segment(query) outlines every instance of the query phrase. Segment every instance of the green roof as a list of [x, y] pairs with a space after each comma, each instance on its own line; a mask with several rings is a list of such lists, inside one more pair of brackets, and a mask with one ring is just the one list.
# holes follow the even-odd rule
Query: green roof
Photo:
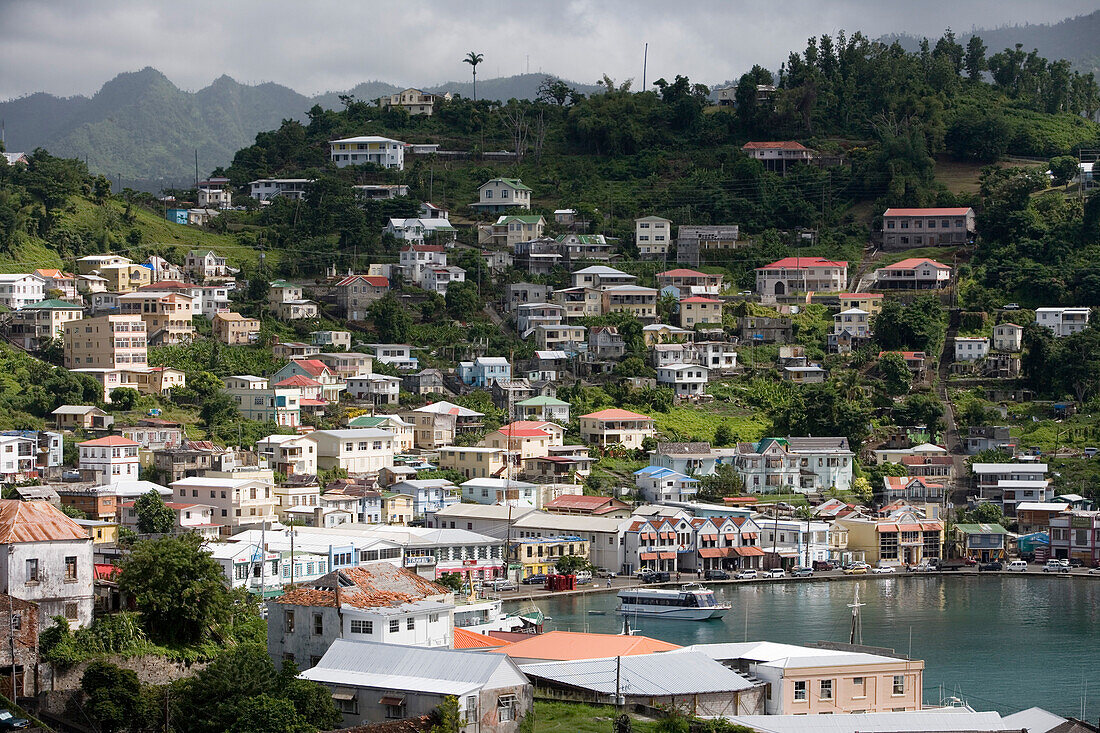
[[956, 529], [966, 534], [1008, 534], [1007, 530], [1000, 524], [972, 523], [962, 523], [954, 525]]
[[536, 224], [544, 218], [540, 215], [508, 215], [501, 218], [498, 223], [506, 223], [512, 221], [517, 221], [528, 224]]
[[83, 306], [58, 299], [46, 299], [30, 305], [24, 306], [24, 310], [31, 309], [82, 309]]
[[531, 191], [531, 188], [523, 184], [521, 180], [516, 178], [499, 178], [494, 180], [499, 180], [512, 186], [517, 189]]
[[779, 444], [786, 449], [789, 448], [789, 442], [784, 438], [767, 438], [767, 437], [760, 440], [755, 447], [755, 452], [761, 453], [769, 447], [773, 442]]
[[280, 280], [272, 281], [269, 286], [273, 288], [284, 287], [293, 287], [291, 284], [284, 280]]
[[520, 406], [569, 406], [569, 403], [558, 399], [546, 396], [537, 396], [515, 403]]
[[388, 420], [388, 416], [381, 416], [361, 415], [347, 422], [349, 427], [368, 427], [373, 428], [381, 426]]
[[[602, 235], [574, 235], [577, 237], [577, 241], [582, 244], [597, 244], [604, 245], [608, 244]], [[569, 235], [564, 234], [556, 236], [556, 241], [563, 242]]]
[[205, 250], [193, 250], [189, 252], [189, 256], [198, 257], [204, 257], [210, 254], [214, 254], [212, 250], [207, 249]]

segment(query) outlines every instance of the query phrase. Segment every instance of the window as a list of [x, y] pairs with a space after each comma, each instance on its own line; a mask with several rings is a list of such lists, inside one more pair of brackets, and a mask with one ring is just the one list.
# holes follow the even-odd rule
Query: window
[[805, 681], [794, 681], [794, 701], [807, 701], [807, 687], [808, 683]]
[[411, 631], [415, 630], [415, 617], [409, 617], [406, 622], [406, 626], [407, 630]]
[[357, 715], [359, 711], [358, 699], [352, 695], [333, 695], [334, 699], [340, 712], [346, 714]]
[[516, 695], [502, 695], [497, 700], [498, 722], [512, 721], [516, 719]]
[[295, 629], [295, 618], [293, 610], [286, 610], [284, 613], [284, 629], [286, 633], [293, 633]]
[[64, 614], [66, 619], [71, 620], [78, 620], [78, 603], [66, 603], [64, 606]]
[[319, 636], [323, 635], [324, 631], [323, 616], [321, 613], [313, 613], [313, 634]]
[[388, 626], [390, 633], [397, 633], [399, 630], [399, 619], [391, 619]]
[[819, 696], [821, 700], [833, 700], [833, 680], [820, 680], [820, 694]]
[[905, 694], [905, 679], [904, 675], [893, 675], [892, 695], [901, 695]]
[[77, 560], [76, 556], [67, 556], [65, 559], [65, 581], [77, 581]]
[[866, 696], [866, 691], [864, 679], [863, 677], [853, 677], [853, 697], [860, 698]]
[[352, 634], [358, 634], [369, 635], [373, 634], [373, 621], [369, 620], [352, 619], [350, 623], [350, 630]]
[[35, 558], [26, 560], [26, 583], [36, 583], [40, 581], [39, 572], [39, 561]]

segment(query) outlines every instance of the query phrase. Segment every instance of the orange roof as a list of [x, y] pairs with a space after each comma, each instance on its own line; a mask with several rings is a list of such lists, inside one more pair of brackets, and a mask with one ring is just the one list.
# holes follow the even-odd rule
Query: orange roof
[[668, 271], [657, 273], [656, 277], [708, 277], [707, 273], [706, 273], [684, 268], [677, 268]]
[[798, 142], [790, 141], [778, 141], [774, 142], [747, 142], [741, 150], [766, 149], [803, 150], [809, 150]]
[[504, 427], [509, 427], [520, 430], [541, 430], [545, 433], [544, 429], [551, 426], [555, 426], [555, 424], [548, 421], [533, 421], [517, 420]]
[[514, 658], [542, 659], [561, 661], [638, 655], [676, 650], [679, 646], [648, 637], [635, 635], [631, 636], [561, 631], [550, 631], [509, 645], [503, 648], [491, 650], [490, 653], [502, 653]]
[[318, 376], [324, 374], [328, 369], [327, 365], [316, 359], [294, 359], [291, 361], [314, 376]]
[[686, 298], [680, 300], [680, 303], [720, 303], [723, 301], [716, 299], [708, 298], [700, 296], [694, 296]]
[[844, 299], [873, 299], [882, 298], [885, 296], [880, 293], [840, 293], [837, 298]]
[[583, 418], [589, 418], [606, 421], [615, 420], [648, 420], [653, 419], [648, 416], [621, 409], [614, 408], [610, 408], [580, 416]]
[[85, 530], [64, 514], [60, 509], [45, 501], [0, 500], [0, 544], [61, 540], [85, 540], [90, 539]]
[[813, 267], [847, 267], [848, 262], [828, 260], [820, 257], [787, 257], [760, 268], [755, 268], [758, 270], [780, 268], [803, 269]]
[[546, 504], [545, 508], [586, 510], [595, 512], [610, 504], [608, 511], [620, 507], [629, 506], [613, 497], [592, 495], [560, 495]]
[[54, 268], [39, 268], [34, 271], [34, 273], [42, 277], [52, 279], [71, 278], [75, 277], [71, 274], [62, 272], [61, 270]]
[[929, 264], [938, 269], [950, 269], [950, 267], [932, 259], [928, 258], [907, 258], [890, 265], [885, 266], [880, 269], [911, 269], [924, 264]]
[[455, 627], [453, 631], [453, 649], [484, 649], [497, 648], [507, 646], [509, 642], [500, 640], [459, 627]]
[[889, 208], [884, 212], [883, 216], [963, 216], [972, 210], [967, 207], [946, 207], [944, 208]]
[[107, 447], [140, 446], [140, 443], [118, 436], [109, 436], [79, 443], [78, 446], [101, 447]]
[[535, 438], [546, 438], [550, 435], [544, 430], [536, 428], [520, 427], [514, 424], [501, 426], [497, 431], [507, 437], [520, 438], [524, 438], [528, 437]]

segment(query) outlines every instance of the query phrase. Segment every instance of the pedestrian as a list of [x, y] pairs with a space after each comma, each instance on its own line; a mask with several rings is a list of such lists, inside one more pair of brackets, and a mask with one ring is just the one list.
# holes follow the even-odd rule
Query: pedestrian
[[612, 579], [609, 577], [607, 580], [607, 587], [610, 588], [612, 587]]
[[678, 583], [681, 579], [681, 574], [678, 570], [676, 573], [676, 579]]

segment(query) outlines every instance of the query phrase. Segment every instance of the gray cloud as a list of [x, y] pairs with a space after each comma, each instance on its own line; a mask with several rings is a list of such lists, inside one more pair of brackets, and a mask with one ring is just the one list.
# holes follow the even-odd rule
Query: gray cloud
[[734, 78], [756, 62], [775, 68], [811, 35], [860, 30], [873, 37], [896, 31], [937, 37], [947, 25], [960, 32], [979, 27], [1051, 22], [1098, 9], [1100, 0], [1067, 0], [1039, 3], [1029, 0], [925, 0], [921, 3], [874, 0], [738, 0], [699, 0], [677, 3], [660, 0], [575, 0], [524, 2], [493, 0], [389, 0], [385, 2], [349, 2], [345, 0], [196, 0], [185, 4], [127, 0], [91, 3], [84, 0], [0, 0], [0, 23], [6, 39], [0, 46], [0, 100], [41, 90], [60, 95], [89, 94], [118, 73], [153, 65], [184, 89], [197, 90], [224, 73], [244, 83], [277, 82], [307, 94], [348, 88], [361, 81], [375, 79], [401, 84], [424, 85], [469, 78], [469, 67], [460, 61], [468, 50], [484, 53], [480, 77], [508, 76], [531, 69], [590, 84], [605, 73], [616, 79], [641, 78], [643, 43], [649, 42], [649, 80], [680, 73], [708, 84]]

